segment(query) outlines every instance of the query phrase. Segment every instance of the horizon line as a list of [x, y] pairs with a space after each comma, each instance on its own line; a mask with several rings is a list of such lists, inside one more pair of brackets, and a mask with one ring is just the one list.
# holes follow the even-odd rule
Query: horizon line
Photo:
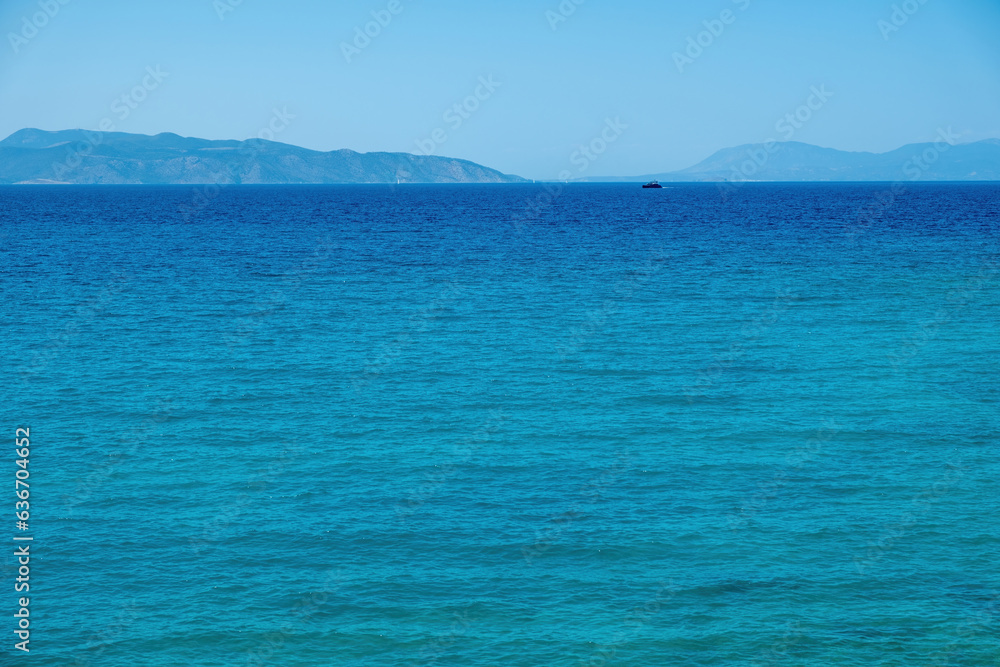
[[[163, 131], [153, 134], [134, 132], [90, 130], [83, 128], [73, 128], [57, 130], [46, 130], [35, 127], [25, 127], [12, 133], [0, 141], [1, 144], [21, 132], [32, 131], [52, 134], [63, 132], [86, 132], [98, 135], [113, 134], [153, 138], [163, 135], [171, 135], [183, 139], [216, 142], [234, 142], [238, 143], [255, 142], [269, 143], [319, 153], [333, 153], [345, 151], [363, 155], [381, 154], [398, 155], [407, 155], [420, 158], [439, 158], [463, 161], [493, 169], [482, 163], [470, 158], [405, 151], [374, 150], [364, 151], [346, 147], [323, 150], [290, 143], [256, 137], [250, 137], [243, 139], [211, 139], [195, 136], [186, 136], [170, 131]], [[720, 152], [750, 147], [773, 145], [781, 146], [792, 145], [799, 145], [851, 154], [886, 155], [909, 147], [936, 143], [932, 141], [923, 141], [911, 142], [894, 149], [882, 152], [866, 150], [848, 150], [799, 141], [789, 140], [783, 141], [770, 139], [762, 141], [738, 144], [717, 149], [698, 162], [687, 167], [670, 171], [650, 172], [644, 174], [606, 175], [599, 178], [608, 179], [632, 179], [640, 180], [652, 176], [674, 174], [679, 173], [698, 165]], [[989, 137], [981, 139], [951, 144], [955, 146], [965, 146], [988, 142], [1000, 142], [1000, 137]], [[547, 182], [573, 182], [559, 179], [530, 179], [513, 173], [499, 172], [509, 176], [513, 176], [530, 181]], [[762, 180], [761, 182], [842, 182], [840, 181], [774, 181]], [[587, 180], [593, 183], [605, 182], [611, 183], [616, 181]], [[891, 181], [841, 181], [845, 182], [893, 182]], [[689, 183], [694, 181], [675, 181]]]

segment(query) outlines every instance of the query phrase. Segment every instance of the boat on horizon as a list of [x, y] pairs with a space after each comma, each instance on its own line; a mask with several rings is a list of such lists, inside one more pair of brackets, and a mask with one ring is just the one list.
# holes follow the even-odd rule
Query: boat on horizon
[[642, 186], [645, 189], [661, 189], [664, 187], [654, 180]]

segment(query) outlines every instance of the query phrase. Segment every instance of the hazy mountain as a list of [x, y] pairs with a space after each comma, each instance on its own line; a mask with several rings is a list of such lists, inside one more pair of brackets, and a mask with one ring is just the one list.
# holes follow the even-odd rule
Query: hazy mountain
[[[74, 130], [51, 132], [25, 128], [0, 142], [0, 184], [21, 183], [127, 184], [203, 184], [396, 183], [514, 183], [526, 181], [465, 160], [400, 153], [359, 153], [348, 150], [320, 152], [280, 143], [255, 139], [244, 141], [211, 141], [165, 133], [154, 136]], [[848, 152], [796, 142], [747, 145], [720, 150], [702, 162], [684, 170], [631, 177], [592, 177], [579, 180], [619, 182], [657, 180], [668, 182], [715, 181], [955, 181], [1000, 180], [1000, 140], [992, 139], [968, 144], [912, 144], [888, 153]]]
[[1000, 180], [1000, 140], [990, 139], [973, 143], [952, 145], [941, 143], [912, 144], [887, 153], [848, 152], [796, 142], [745, 145], [721, 150], [695, 166], [680, 171], [623, 178], [590, 178], [586, 181], [645, 181], [655, 179], [666, 182], [712, 181], [940, 181], [967, 181]]
[[214, 141], [182, 137], [168, 132], [152, 136], [122, 133], [102, 133], [79, 130], [51, 132], [25, 128], [0, 142], [0, 183], [147, 184], [210, 184], [395, 183], [504, 183], [525, 182], [520, 177], [510, 176], [465, 160], [400, 153], [359, 153], [348, 150], [318, 152], [286, 144], [254, 139], [246, 141]]

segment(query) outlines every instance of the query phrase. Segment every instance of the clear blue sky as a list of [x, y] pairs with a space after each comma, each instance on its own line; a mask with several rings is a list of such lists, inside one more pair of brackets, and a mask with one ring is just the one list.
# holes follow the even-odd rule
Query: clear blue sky
[[[552, 28], [552, 12], [559, 12], [560, 0], [395, 0], [337, 2], [311, 0], [173, 0], [169, 1], [41, 0], [54, 15], [28, 40], [23, 19], [42, 11], [38, 0], [5, 0], [0, 3], [0, 136], [28, 126], [45, 129], [96, 128], [108, 117], [119, 131], [153, 134], [163, 131], [208, 138], [248, 138], [270, 123], [274, 107], [296, 116], [275, 138], [317, 150], [412, 151], [438, 127], [447, 133], [434, 152], [467, 159], [530, 178], [552, 178], [571, 165], [572, 152], [600, 136], [606, 120], [618, 118], [629, 127], [590, 165], [588, 175], [635, 175], [688, 167], [723, 147], [781, 137], [774, 124], [808, 100], [811, 86], [824, 86], [834, 94], [795, 133], [793, 139], [846, 150], [888, 151], [910, 142], [933, 140], [939, 127], [952, 126], [967, 142], [1000, 135], [1000, 0], [907, 0], [913, 16], [889, 34], [885, 28], [900, 0], [843, 0], [805, 3], [801, 0], [565, 1], [575, 12]], [[354, 39], [356, 29], [392, 5], [401, 11], [348, 63], [341, 45]], [[727, 9], [732, 12], [720, 35], [701, 35], [708, 47], [680, 72], [674, 56]], [[143, 83], [147, 67], [158, 67], [169, 75], [124, 117], [115, 100]], [[444, 113], [476, 91], [480, 76], [502, 84], [466, 118]]]

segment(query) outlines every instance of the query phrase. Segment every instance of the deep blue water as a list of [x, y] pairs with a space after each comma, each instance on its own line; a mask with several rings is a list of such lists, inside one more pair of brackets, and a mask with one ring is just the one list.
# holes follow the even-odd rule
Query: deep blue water
[[[13, 651], [14, 559], [2, 558], [3, 665], [329, 665], [334, 666], [997, 665], [1000, 610], [998, 463], [1000, 323], [1000, 185], [911, 185], [891, 196], [889, 185], [750, 185], [723, 196], [714, 185], [684, 185], [653, 192], [633, 185], [576, 185], [547, 194], [542, 186], [231, 187], [196, 195], [190, 187], [0, 188], [0, 280], [4, 341], [3, 430], [31, 426], [33, 649], [29, 659]], [[12, 487], [15, 455], [9, 447], [2, 465]], [[15, 535], [12, 505], [2, 535]]]

